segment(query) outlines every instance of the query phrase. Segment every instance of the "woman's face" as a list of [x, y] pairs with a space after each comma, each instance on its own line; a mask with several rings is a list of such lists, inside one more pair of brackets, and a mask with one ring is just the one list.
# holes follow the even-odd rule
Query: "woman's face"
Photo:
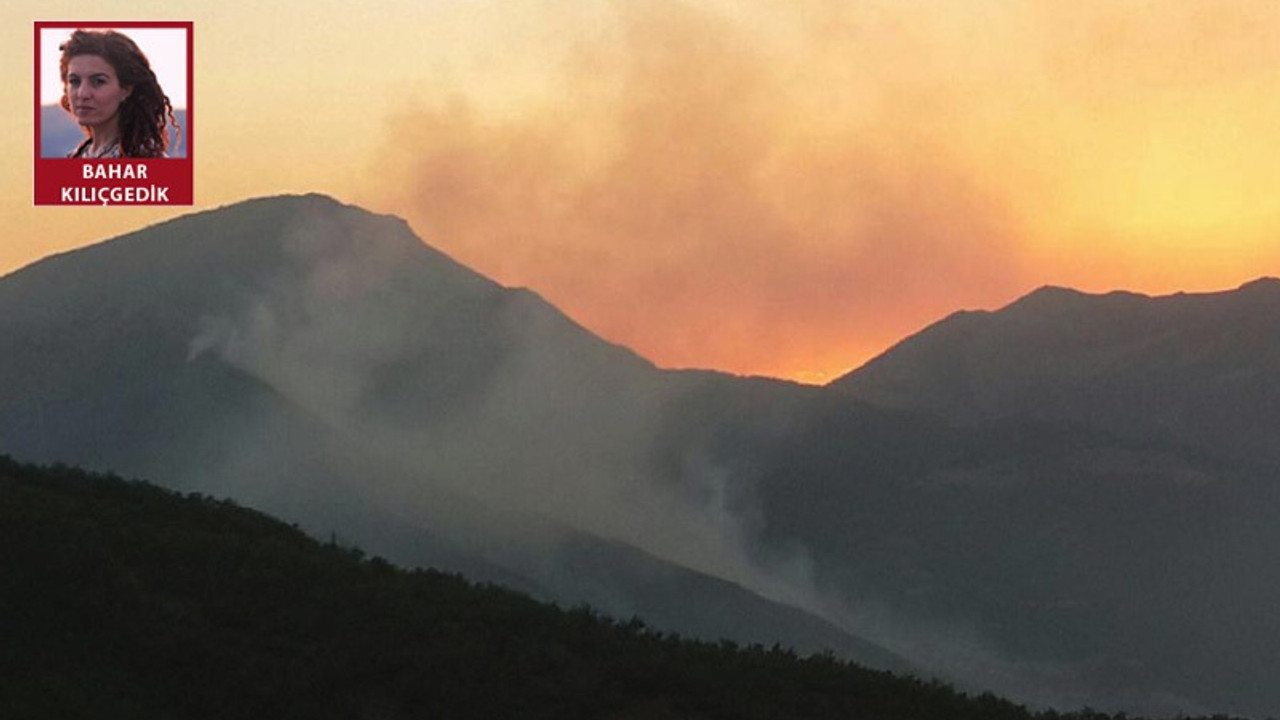
[[89, 127], [97, 127], [115, 120], [121, 103], [129, 95], [129, 89], [121, 87], [115, 69], [105, 59], [97, 55], [77, 55], [69, 59], [68, 63], [65, 89], [72, 112], [80, 124]]

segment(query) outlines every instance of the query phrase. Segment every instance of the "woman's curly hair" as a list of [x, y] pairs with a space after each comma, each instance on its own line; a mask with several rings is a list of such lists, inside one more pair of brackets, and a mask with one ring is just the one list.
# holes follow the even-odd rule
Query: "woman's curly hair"
[[119, 111], [120, 143], [121, 155], [128, 157], [159, 157], [164, 155], [169, 145], [168, 126], [172, 125], [176, 134], [180, 132], [169, 98], [164, 94], [145, 55], [131, 38], [114, 30], [96, 31], [77, 29], [68, 40], [61, 45], [60, 75], [65, 88], [60, 103], [64, 110], [71, 112], [71, 105], [65, 89], [69, 62], [72, 57], [83, 55], [95, 55], [101, 57], [115, 69], [120, 86], [132, 89], [127, 98], [121, 103]]

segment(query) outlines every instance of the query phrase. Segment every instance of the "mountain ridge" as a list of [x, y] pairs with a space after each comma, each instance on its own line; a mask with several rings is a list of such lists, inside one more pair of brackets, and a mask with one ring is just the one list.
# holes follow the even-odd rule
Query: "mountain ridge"
[[[565, 601], [575, 600], [535, 575], [556, 551], [559, 532], [590, 546], [592, 534], [628, 524], [596, 521], [594, 528], [557, 529], [547, 540], [533, 525], [566, 522], [573, 495], [538, 487], [575, 473], [572, 490], [612, 508], [623, 502], [629, 478], [599, 482], [610, 473], [642, 471], [645, 448], [628, 446], [654, 413], [666, 382], [652, 364], [625, 348], [592, 336], [532, 290], [502, 287], [422, 243], [402, 219], [374, 214], [318, 194], [257, 199], [178, 218], [34, 263], [0, 280], [0, 331], [19, 351], [0, 356], [0, 449], [31, 461], [73, 463], [137, 476], [166, 477], [181, 490], [226, 493], [324, 534], [331, 527], [369, 540], [371, 549], [407, 563], [441, 562]], [[790, 633], [800, 610], [761, 598], [740, 584], [714, 592], [745, 595], [760, 626]], [[672, 485], [656, 501], [688, 513], [681, 489]], [[858, 647], [857, 638], [832, 635], [832, 646]], [[622, 566], [593, 568], [626, 583]], [[573, 454], [548, 450], [570, 442], [581, 446]], [[656, 585], [645, 591], [655, 598], [668, 591]], [[515, 519], [527, 529], [502, 528]]]
[[1280, 697], [1264, 679], [1278, 675], [1270, 619], [1280, 587], [1270, 556], [1280, 544], [1267, 450], [1273, 443], [1267, 374], [1274, 332], [1267, 281], [1225, 298], [1162, 302], [1126, 295], [1097, 300], [1049, 289], [1013, 311], [955, 314], [881, 359], [876, 369], [888, 397], [703, 371], [667, 371], [590, 333], [531, 292], [505, 288], [425, 248], [405, 224], [318, 196], [262, 199], [190, 216], [0, 279], [0, 332], [11, 348], [0, 359], [0, 453], [163, 479], [184, 490], [223, 495], [296, 522], [322, 538], [333, 532], [407, 565], [440, 562], [538, 591], [541, 596], [627, 614], [645, 605], [693, 628], [722, 606], [725, 620], [707, 632], [838, 632], [864, 639], [966, 688], [991, 689], [1041, 704], [1172, 712], [1209, 709], [1262, 714], [1280, 706]]
[[[995, 311], [950, 316], [912, 336], [827, 387], [881, 406], [924, 412], [956, 423], [1023, 415], [1049, 419], [1095, 422], [1120, 433], [1137, 426], [1196, 445], [1196, 435], [1206, 434], [1211, 440], [1198, 446], [1226, 445], [1234, 456], [1269, 463], [1280, 461], [1280, 453], [1266, 453], [1261, 431], [1245, 428], [1235, 439], [1215, 426], [1226, 421], [1226, 406], [1239, 405], [1264, 428], [1273, 428], [1265, 409], [1280, 401], [1280, 388], [1265, 379], [1280, 360], [1280, 335], [1270, 318], [1280, 311], [1280, 279], [1262, 277], [1226, 291], [1149, 296], [1125, 292], [1091, 294], [1053, 288], [1040, 290]], [[1121, 416], [1124, 403], [1146, 414], [1147, 419]], [[1089, 402], [1103, 408], [1100, 419], [1090, 419]]]

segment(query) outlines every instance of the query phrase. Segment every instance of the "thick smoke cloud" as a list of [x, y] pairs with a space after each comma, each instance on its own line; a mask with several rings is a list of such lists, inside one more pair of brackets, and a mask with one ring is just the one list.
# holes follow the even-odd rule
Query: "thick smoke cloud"
[[809, 46], [829, 25], [796, 27], [805, 58], [783, 58], [734, 18], [680, 3], [617, 4], [617, 24], [603, 37], [585, 38], [569, 51], [545, 106], [493, 113], [461, 93], [447, 106], [415, 108], [393, 118], [383, 164], [395, 185], [382, 188], [430, 239], [499, 280], [537, 287], [589, 327], [667, 365], [700, 365], [779, 373], [830, 363], [842, 352], [850, 364], [870, 345], [886, 345], [902, 321], [885, 322], [886, 311], [923, 321], [976, 296], [994, 299], [1009, 291], [1018, 277], [1013, 220], [950, 147], [945, 118], [930, 117], [931, 106], [948, 102], [909, 78], [884, 89], [863, 79], [865, 60], [883, 64], [874, 51], [844, 50], [832, 41]]
[[[1274, 257], [1274, 190], [1280, 187], [1280, 147], [1269, 130], [1280, 117], [1273, 95], [1280, 16], [1273, 6], [1248, 0], [1222, 3], [1173, 2], [1154, 12], [1144, 3], [891, 2], [699, 3], [667, 1], [608, 4], [590, 20], [546, 15], [557, 31], [538, 57], [561, 53], [559, 70], [507, 103], [484, 87], [461, 84], [450, 102], [411, 101], [390, 119], [375, 174], [382, 179], [360, 200], [408, 216], [429, 240], [504, 282], [535, 287], [592, 329], [668, 366], [703, 366], [797, 377], [808, 371], [837, 373], [956, 308], [995, 307], [1040, 284], [1155, 292], [1235, 286]], [[522, 68], [529, 59], [514, 51], [504, 62]]]

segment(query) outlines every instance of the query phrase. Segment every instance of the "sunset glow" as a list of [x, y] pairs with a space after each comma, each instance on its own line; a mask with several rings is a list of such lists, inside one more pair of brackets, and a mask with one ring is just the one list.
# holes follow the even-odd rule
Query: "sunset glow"
[[[376, 11], [332, 2], [285, 3], [136, 3], [132, 18], [194, 20], [198, 210], [257, 195], [315, 191], [406, 218], [427, 242], [505, 284], [531, 287], [594, 331], [667, 367], [705, 367], [818, 382], [835, 377], [955, 309], [997, 307], [1042, 284], [1149, 292], [1224, 289], [1280, 270], [1280, 7], [1264, 0], [1170, 0], [1158, 6], [1132, 0], [869, 0], [523, 3], [382, 2]], [[33, 208], [30, 203], [31, 87], [28, 81], [5, 84], [4, 187], [0, 272], [183, 212], [176, 209]], [[81, 3], [17, 1], [1, 11], [7, 67], [31, 68], [31, 21], [85, 19]]]

